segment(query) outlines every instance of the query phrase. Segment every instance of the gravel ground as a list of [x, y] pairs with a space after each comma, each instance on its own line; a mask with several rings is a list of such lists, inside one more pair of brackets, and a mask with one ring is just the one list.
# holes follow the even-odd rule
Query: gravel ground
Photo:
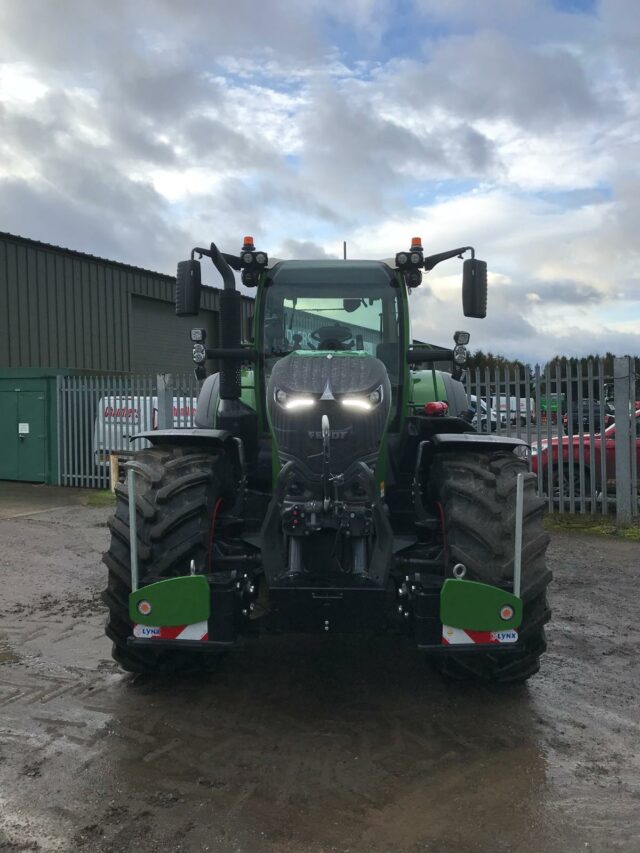
[[446, 683], [414, 652], [397, 639], [361, 640], [283, 637], [249, 643], [229, 655], [216, 672], [199, 678], [176, 678], [162, 682], [121, 674], [111, 660], [99, 595], [106, 575], [99, 559], [107, 543], [107, 509], [74, 506], [0, 519], [0, 850], [91, 851], [454, 851], [640, 851], [640, 670], [637, 610], [640, 547], [633, 543], [575, 533], [554, 533], [550, 550], [554, 615], [542, 671], [523, 688], [497, 690]]

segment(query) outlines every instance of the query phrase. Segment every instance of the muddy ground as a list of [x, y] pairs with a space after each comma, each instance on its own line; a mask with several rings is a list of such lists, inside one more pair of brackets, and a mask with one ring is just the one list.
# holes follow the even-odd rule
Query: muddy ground
[[99, 558], [107, 543], [107, 509], [75, 506], [0, 519], [0, 850], [123, 851], [492, 851], [640, 851], [640, 628], [638, 622], [640, 545], [575, 533], [554, 533], [549, 556], [556, 575], [552, 598], [555, 614], [543, 670], [522, 689], [496, 690], [445, 683], [419, 656], [397, 640], [347, 642], [339, 638], [275, 638], [238, 648], [213, 675], [157, 682], [121, 674], [112, 663], [99, 596], [105, 575]]

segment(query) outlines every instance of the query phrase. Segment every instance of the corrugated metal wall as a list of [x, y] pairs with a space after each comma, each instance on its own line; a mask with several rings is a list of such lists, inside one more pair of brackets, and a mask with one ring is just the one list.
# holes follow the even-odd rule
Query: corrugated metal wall
[[[0, 367], [77, 368], [97, 371], [128, 372], [135, 368], [132, 362], [132, 294], [169, 303], [174, 301], [175, 278], [0, 232]], [[218, 312], [220, 290], [207, 287], [203, 292], [202, 309]], [[252, 300], [246, 297], [243, 302], [247, 316], [252, 313]]]
[[131, 368], [132, 372], [176, 372], [183, 373], [193, 370], [192, 351], [192, 344], [190, 340], [190, 329], [196, 325], [207, 329], [207, 344], [212, 347], [218, 346], [219, 313], [203, 309], [197, 317], [177, 317], [173, 304], [132, 294], [132, 337]]

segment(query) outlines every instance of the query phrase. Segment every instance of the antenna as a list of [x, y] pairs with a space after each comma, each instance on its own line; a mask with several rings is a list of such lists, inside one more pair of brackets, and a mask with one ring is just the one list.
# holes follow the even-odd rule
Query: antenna
[[347, 243], [346, 241], [347, 240], [343, 241], [343, 259], [346, 260], [347, 258]]

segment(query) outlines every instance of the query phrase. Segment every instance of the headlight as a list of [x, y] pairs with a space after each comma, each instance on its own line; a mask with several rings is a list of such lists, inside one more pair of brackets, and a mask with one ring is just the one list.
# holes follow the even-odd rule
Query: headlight
[[382, 386], [379, 387], [365, 396], [346, 396], [341, 399], [341, 404], [347, 408], [363, 411], [367, 411], [376, 407], [383, 400], [383, 393]]
[[456, 364], [465, 364], [467, 360], [467, 351], [464, 345], [455, 345], [453, 352], [454, 356], [454, 360]]
[[203, 364], [206, 360], [206, 353], [204, 345], [200, 343], [196, 343], [193, 347], [192, 352], [193, 361], [197, 364]]
[[289, 394], [281, 389], [275, 389], [274, 396], [275, 401], [288, 410], [293, 410], [307, 408], [315, 405], [315, 399], [309, 396], [293, 395]]
[[519, 445], [514, 448], [513, 453], [519, 458], [526, 460], [530, 457], [530, 447], [523, 445]]
[[373, 408], [372, 403], [367, 399], [359, 397], [346, 397], [341, 400], [342, 405], [348, 408], [364, 411], [369, 410]]
[[288, 401], [285, 404], [285, 408], [289, 410], [301, 409], [310, 407], [314, 405], [316, 401], [312, 398], [308, 397], [290, 397]]

